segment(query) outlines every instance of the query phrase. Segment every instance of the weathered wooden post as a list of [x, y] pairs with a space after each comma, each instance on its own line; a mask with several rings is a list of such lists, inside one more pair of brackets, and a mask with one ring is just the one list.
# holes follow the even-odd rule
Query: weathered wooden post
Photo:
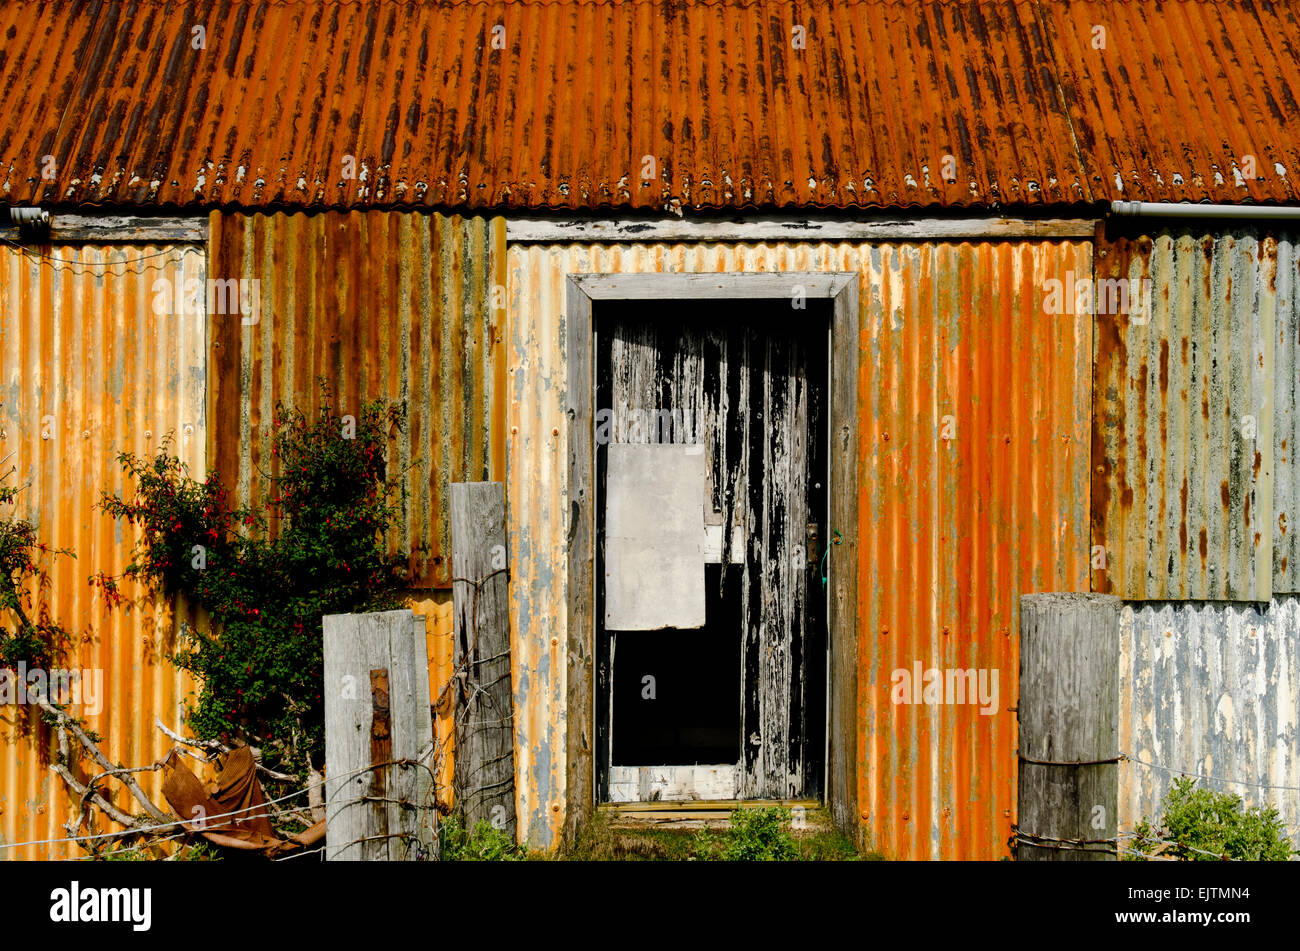
[[433, 788], [434, 750], [424, 618], [406, 610], [324, 616], [324, 688], [326, 739], [325, 805], [327, 825], [327, 859], [385, 861], [436, 858], [435, 814]]
[[1119, 618], [1122, 600], [1111, 595], [1047, 593], [1022, 595], [1020, 602], [1019, 785], [1019, 802], [1016, 841], [1016, 860], [1043, 861], [1080, 861], [1113, 860], [1116, 856], [1118, 789], [1118, 720]]
[[455, 708], [454, 794], [456, 806], [468, 829], [483, 818], [514, 839], [516, 832], [514, 785], [514, 732], [509, 629], [507, 544], [503, 487], [501, 483], [451, 483], [450, 498], [455, 660], [457, 670]]

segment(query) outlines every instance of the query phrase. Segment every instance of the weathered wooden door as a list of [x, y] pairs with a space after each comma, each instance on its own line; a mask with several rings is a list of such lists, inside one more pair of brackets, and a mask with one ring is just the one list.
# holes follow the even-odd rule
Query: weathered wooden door
[[595, 311], [597, 516], [598, 773], [602, 798], [615, 801], [813, 797], [821, 795], [825, 740], [826, 604], [821, 572], [826, 532], [826, 392], [829, 312], [812, 306], [794, 310], [788, 301], [619, 302]]

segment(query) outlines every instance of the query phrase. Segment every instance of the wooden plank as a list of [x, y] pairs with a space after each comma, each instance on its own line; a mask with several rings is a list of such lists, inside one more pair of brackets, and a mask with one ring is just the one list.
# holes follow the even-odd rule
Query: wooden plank
[[455, 662], [457, 666], [456, 705], [455, 802], [467, 828], [484, 819], [513, 838], [516, 832], [514, 781], [514, 722], [510, 656], [509, 591], [504, 488], [502, 482], [452, 483], [450, 487], [450, 534], [452, 557]]
[[733, 799], [673, 801], [656, 801], [632, 803], [604, 803], [599, 806], [599, 811], [626, 814], [661, 812], [669, 813], [678, 812], [685, 813], [718, 811], [727, 812], [740, 808], [753, 809], [778, 807], [787, 808], [821, 809], [820, 800], [809, 798], [789, 799]]
[[828, 618], [829, 640], [829, 710], [827, 767], [827, 802], [834, 826], [865, 848], [865, 827], [858, 817], [858, 617], [857, 586], [859, 513], [858, 508], [858, 382], [860, 370], [859, 333], [860, 323], [858, 281], [847, 281], [835, 295], [832, 306], [829, 431], [830, 435], [830, 523], [822, 544], [829, 553], [826, 559], [829, 595]]
[[[206, 215], [175, 217], [149, 216], [53, 214], [48, 232], [41, 235], [42, 243], [111, 242], [136, 243], [206, 242], [208, 235], [208, 219]], [[25, 235], [15, 226], [0, 227], [0, 239], [20, 243], [31, 242], [31, 238]]]
[[628, 218], [511, 218], [506, 225], [506, 242], [529, 243], [704, 241], [740, 242], [751, 241], [865, 241], [1045, 238], [1076, 238], [1093, 236], [1098, 218], [1064, 218], [1030, 219], [998, 217], [906, 218], [878, 218], [854, 221], [841, 216], [779, 216], [743, 219], [686, 219], [674, 217], [646, 219]]
[[1027, 594], [1020, 600], [1019, 801], [1017, 860], [1038, 861], [1090, 861], [1114, 859], [1118, 804], [1118, 722], [1119, 614], [1122, 603], [1118, 597], [1096, 594]]
[[408, 610], [347, 615], [327, 615], [324, 619], [324, 691], [326, 726], [326, 778], [327, 859], [410, 860], [434, 856], [431, 774], [433, 747], [424, 623]]
[[566, 774], [567, 789], [564, 840], [570, 844], [576, 841], [578, 828], [590, 818], [595, 803], [594, 742], [594, 513], [593, 391], [594, 387], [592, 299], [572, 277], [566, 287], [566, 317], [568, 428], [568, 490], [569, 520], [567, 564], [567, 592], [566, 685], [567, 689]]
[[771, 273], [688, 273], [604, 274], [576, 274], [569, 277], [570, 282], [593, 300], [639, 300], [693, 298], [756, 299], [793, 299], [798, 296], [804, 299], [829, 298], [837, 294], [846, 284], [859, 279], [858, 273], [820, 272], [775, 272]]

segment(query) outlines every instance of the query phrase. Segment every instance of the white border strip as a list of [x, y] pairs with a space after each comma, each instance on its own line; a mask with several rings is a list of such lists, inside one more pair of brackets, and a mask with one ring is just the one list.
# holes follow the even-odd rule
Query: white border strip
[[875, 219], [856, 221], [830, 217], [770, 217], [728, 220], [724, 219], [548, 218], [506, 218], [506, 240], [511, 243], [532, 243], [693, 241], [747, 242], [754, 241], [803, 241], [918, 240], [974, 238], [1092, 238], [1095, 233], [1099, 218], [1016, 219], [1012, 218], [913, 218]]

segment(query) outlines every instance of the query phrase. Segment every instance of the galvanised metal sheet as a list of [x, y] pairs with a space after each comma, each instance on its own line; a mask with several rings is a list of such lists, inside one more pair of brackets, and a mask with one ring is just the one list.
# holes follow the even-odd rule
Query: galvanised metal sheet
[[274, 471], [269, 428], [277, 400], [311, 411], [320, 405], [319, 378], [324, 377], [336, 392], [340, 413], [356, 413], [360, 404], [378, 398], [390, 402], [407, 401], [408, 426], [390, 447], [410, 494], [406, 512], [392, 550], [410, 552], [411, 587], [449, 586], [448, 483], [503, 479], [505, 446], [504, 221], [423, 213], [373, 212], [249, 215], [215, 212], [210, 217], [210, 260], [213, 280], [245, 282], [255, 312], [212, 315], [209, 451], [216, 468], [240, 505], [260, 497], [268, 487], [262, 471]]
[[1300, 235], [1293, 231], [1279, 233], [1260, 239], [1262, 261], [1274, 260], [1270, 272], [1275, 283], [1271, 290], [1276, 294], [1274, 333], [1273, 509], [1272, 530], [1273, 594], [1300, 592]]
[[[196, 310], [170, 308], [166, 289], [205, 278], [203, 247], [116, 244], [19, 248], [0, 245], [0, 460], [0, 469], [28, 487], [19, 497], [19, 513], [35, 522], [41, 541], [76, 554], [52, 560], [47, 601], [52, 617], [79, 639], [61, 665], [82, 670], [83, 683], [100, 684], [103, 692], [72, 707], [103, 740], [101, 748], [112, 761], [143, 766], [160, 758], [172, 744], [155, 726], [155, 718], [177, 731], [191, 682], [162, 657], [177, 644], [178, 619], [168, 604], [153, 601], [132, 583], [122, 592], [138, 601], [111, 611], [86, 578], [99, 571], [119, 575], [129, 562], [134, 532], [97, 508], [102, 492], [129, 493], [132, 487], [115, 459], [119, 451], [151, 456], [169, 434], [173, 451], [196, 473], [204, 472], [207, 425], [205, 398], [207, 324], [200, 294]], [[73, 810], [63, 783], [48, 769], [50, 735], [25, 706], [0, 706], [0, 858], [59, 858], [81, 853], [66, 843], [5, 848], [3, 844], [63, 838]], [[140, 774], [141, 785], [159, 801], [161, 774]], [[128, 797], [120, 795], [116, 804], [136, 813]]]
[[[857, 755], [864, 844], [902, 858], [995, 858], [1003, 855], [1014, 816], [1018, 596], [1029, 591], [1087, 591], [1090, 313], [1049, 312], [1050, 281], [1091, 273], [1090, 242], [1039, 241], [974, 244], [722, 244], [515, 245], [508, 252], [511, 351], [507, 483], [511, 547], [520, 830], [535, 845], [553, 844], [562, 828], [566, 781], [564, 755], [566, 724], [566, 565], [565, 278], [569, 273], [856, 271], [861, 274], [860, 525], [831, 528], [858, 532], [860, 732]], [[986, 686], [998, 677], [996, 703], [907, 706], [891, 702], [892, 675], [915, 665], [983, 672]]]
[[[1097, 273], [1101, 280], [1126, 280], [1138, 293], [1126, 309], [1121, 303], [1098, 309], [1095, 358], [1092, 499], [1093, 590], [1138, 600], [1193, 599], [1267, 601], [1273, 585], [1275, 342], [1279, 340], [1278, 316], [1278, 243], [1237, 227], [1228, 231], [1164, 230], [1150, 236], [1121, 237], [1098, 248]], [[1296, 482], [1291, 474], [1285, 491], [1291, 496]], [[1282, 510], [1295, 508], [1288, 498]]]
[[1126, 605], [1121, 614], [1120, 723], [1119, 748], [1130, 760], [1120, 763], [1119, 818], [1120, 833], [1129, 832], [1144, 817], [1158, 818], [1166, 792], [1179, 775], [1198, 777], [1198, 785], [1240, 795], [1248, 806], [1276, 806], [1296, 848], [1300, 842], [1300, 597], [1280, 594], [1264, 604], [1150, 602]]

